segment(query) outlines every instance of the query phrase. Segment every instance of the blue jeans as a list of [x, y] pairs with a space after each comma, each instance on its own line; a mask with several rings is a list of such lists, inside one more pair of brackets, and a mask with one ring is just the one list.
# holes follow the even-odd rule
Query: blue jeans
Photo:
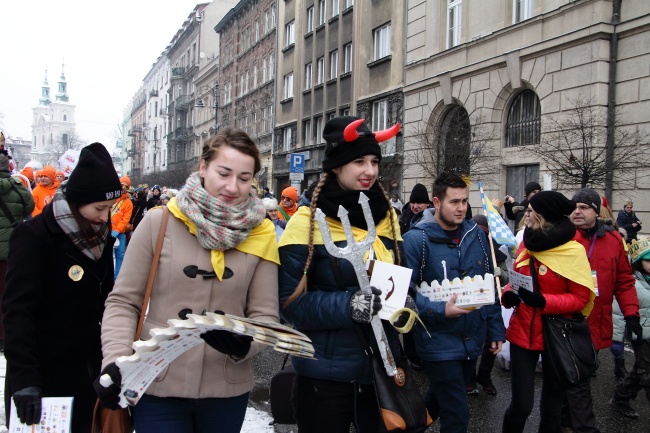
[[125, 254], [126, 246], [126, 233], [118, 233], [117, 239], [119, 242], [119, 246], [114, 249], [115, 259], [114, 281], [118, 276], [123, 260]]
[[242, 427], [247, 407], [249, 394], [246, 393], [240, 396], [225, 398], [202, 398], [198, 399], [166, 397], [156, 397], [145, 394], [133, 409], [134, 424], [136, 433], [239, 433]]
[[465, 386], [464, 373], [467, 364], [475, 365], [475, 361], [457, 361], [424, 362], [424, 368], [429, 380], [429, 387], [423, 398], [430, 415], [433, 419], [440, 418], [440, 433], [457, 433], [466, 432], [470, 416]]

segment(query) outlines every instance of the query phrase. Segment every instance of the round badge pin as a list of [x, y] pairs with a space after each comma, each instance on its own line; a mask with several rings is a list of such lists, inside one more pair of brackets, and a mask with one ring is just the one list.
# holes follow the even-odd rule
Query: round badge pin
[[541, 275], [545, 275], [547, 272], [547, 267], [545, 265], [541, 265], [539, 268], [539, 274]]
[[68, 274], [69, 278], [74, 281], [80, 281], [83, 276], [84, 272], [83, 268], [78, 265], [74, 265], [69, 269]]

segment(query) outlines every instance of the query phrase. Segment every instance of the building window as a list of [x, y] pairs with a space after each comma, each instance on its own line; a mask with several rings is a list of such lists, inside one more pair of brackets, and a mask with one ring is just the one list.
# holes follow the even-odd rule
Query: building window
[[324, 57], [321, 57], [317, 59], [317, 70], [316, 85], [322, 84], [324, 81]]
[[329, 121], [335, 118], [336, 117], [336, 113], [334, 112], [330, 112], [332, 113], [328, 113], [326, 117], [327, 121]]
[[313, 80], [312, 71], [312, 64], [311, 62], [305, 65], [305, 78], [304, 89], [307, 90], [311, 89]]
[[325, 11], [325, 0], [318, 0], [318, 24], [319, 26], [324, 24], [326, 20]]
[[258, 68], [257, 64], [254, 64], [253, 71], [253, 89], [256, 89], [258, 85]]
[[231, 81], [227, 81], [224, 86], [224, 90], [223, 95], [224, 93], [224, 105], [227, 104], [231, 102], [232, 92], [232, 85]]
[[340, 110], [340, 115], [343, 116], [350, 116], [350, 110], [349, 108], [345, 108]]
[[275, 29], [275, 4], [265, 11], [265, 33], [266, 33], [270, 32], [274, 27]]
[[307, 120], [303, 122], [303, 144], [304, 146], [308, 146], [312, 145], [312, 140], [311, 121]]
[[292, 131], [291, 127], [289, 127], [283, 129], [283, 151], [287, 151], [287, 152], [291, 150], [292, 140]]
[[290, 73], [284, 76], [284, 86], [285, 90], [284, 95], [284, 99], [292, 98], [293, 96], [293, 72]]
[[244, 94], [248, 93], [249, 79], [249, 71], [248, 68], [245, 72], [244, 85]]
[[335, 50], [330, 53], [330, 79], [336, 79], [338, 75], [338, 50]]
[[461, 174], [470, 175], [470, 152], [472, 136], [469, 115], [464, 107], [456, 105], [451, 108], [445, 116], [441, 126], [440, 135], [440, 142], [443, 147], [439, 153], [444, 171], [453, 171]]
[[339, 0], [332, 0], [332, 17], [338, 16], [339, 12]]
[[266, 125], [266, 108], [262, 108], [261, 111], [261, 120], [260, 118], [261, 124], [261, 131], [259, 132], [263, 133], [267, 132]]
[[258, 18], [255, 22], [255, 40], [256, 42], [259, 41], [260, 37], [260, 23]]
[[390, 23], [379, 28], [374, 31], [374, 60], [378, 60], [391, 54], [390, 48], [391, 30], [390, 32], [391, 27]]
[[536, 144], [540, 144], [541, 134], [541, 106], [538, 96], [531, 90], [523, 90], [514, 100], [509, 110], [506, 128], [507, 128], [507, 147], [512, 147]]
[[323, 118], [321, 117], [316, 117], [314, 120], [315, 126], [314, 124], [315, 130], [315, 144], [320, 144], [323, 142], [323, 138], [322, 134], [323, 130]]
[[285, 46], [287, 47], [295, 43], [294, 29], [295, 27], [295, 21], [292, 21], [286, 25], [285, 28]]
[[448, 15], [447, 30], [448, 28], [447, 37], [447, 48], [451, 48], [458, 45], [460, 43], [461, 27], [462, 5], [462, 0], [448, 0]]
[[352, 6], [353, 6], [354, 2], [354, 0], [347, 0], [345, 1], [346, 9]]
[[315, 7], [311, 6], [307, 9], [307, 23], [306, 27], [307, 33], [313, 32], [314, 28], [314, 8]]
[[372, 120], [372, 131], [378, 131], [387, 129], [388, 117], [387, 106], [388, 108], [388, 101], [385, 99], [373, 103]]
[[242, 31], [242, 52], [246, 51], [250, 46], [250, 36], [251, 30], [249, 26]]
[[351, 43], [344, 45], [344, 58], [343, 73], [347, 73], [352, 71], [352, 43]]
[[239, 96], [243, 96], [244, 94], [244, 87], [245, 89], [244, 81], [245, 77], [244, 74], [241, 74], [240, 77], [239, 92]]
[[513, 0], [513, 23], [518, 23], [522, 21], [526, 20], [532, 17], [533, 13], [533, 6], [534, 8], [533, 0]]
[[272, 54], [270, 55], [269, 56], [269, 79], [273, 79], [274, 75], [274, 63], [273, 54]]
[[265, 56], [262, 61], [262, 83], [264, 83], [268, 80], [267, 69], [267, 59]]

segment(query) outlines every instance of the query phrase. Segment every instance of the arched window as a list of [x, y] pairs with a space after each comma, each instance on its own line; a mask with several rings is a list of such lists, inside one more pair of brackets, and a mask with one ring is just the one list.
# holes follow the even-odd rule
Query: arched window
[[541, 130], [541, 108], [538, 96], [531, 90], [525, 90], [516, 96], [509, 110], [506, 128], [507, 132], [507, 140], [506, 147], [512, 147], [536, 144], [540, 144]]
[[470, 156], [471, 134], [471, 126], [469, 116], [465, 108], [461, 106], [455, 106], [448, 111], [442, 123], [440, 131], [440, 143], [442, 147], [439, 152], [440, 166], [445, 171], [452, 171], [466, 175], [470, 175]]

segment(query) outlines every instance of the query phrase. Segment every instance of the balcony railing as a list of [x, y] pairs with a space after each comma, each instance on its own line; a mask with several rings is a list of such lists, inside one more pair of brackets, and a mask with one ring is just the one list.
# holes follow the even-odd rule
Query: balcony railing
[[152, 89], [149, 94], [150, 97], [158, 97], [158, 90], [156, 89]]
[[184, 74], [186, 70], [186, 67], [174, 67], [176, 68], [172, 68], [172, 77], [182, 77]]
[[175, 106], [176, 110], [183, 111], [187, 111], [189, 107], [194, 99], [194, 95], [192, 94], [190, 95], [182, 95], [178, 96], [175, 100]]

